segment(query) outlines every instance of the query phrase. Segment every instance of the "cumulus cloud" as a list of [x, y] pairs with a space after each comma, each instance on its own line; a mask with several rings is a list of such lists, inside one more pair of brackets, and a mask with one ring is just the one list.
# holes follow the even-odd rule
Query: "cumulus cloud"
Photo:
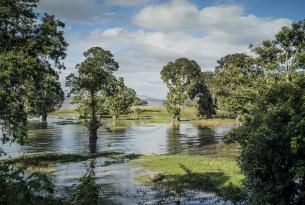
[[[251, 43], [258, 43], [263, 40], [271, 38], [281, 27], [292, 23], [289, 19], [262, 18], [252, 15], [246, 15], [242, 7], [238, 6], [212, 6], [199, 9], [188, 1], [184, 0], [171, 0], [164, 3], [158, 4], [157, 3], [145, 5], [140, 11], [133, 16], [132, 21], [139, 27], [135, 27], [128, 24], [124, 27], [116, 27], [114, 26], [103, 29], [96, 29], [84, 35], [80, 35], [76, 34], [67, 36], [70, 45], [69, 49], [69, 53], [67, 61], [69, 66], [82, 61], [81, 53], [93, 46], [99, 46], [111, 51], [120, 65], [118, 75], [125, 77], [126, 83], [140, 94], [145, 94], [155, 97], [165, 97], [166, 93], [166, 89], [160, 79], [160, 71], [165, 64], [180, 57], [186, 57], [195, 60], [199, 63], [203, 70], [213, 70], [217, 60], [227, 54], [239, 52], [249, 53], [248, 45]], [[65, 0], [68, 1], [83, 1], [89, 4], [82, 9], [87, 11], [93, 5], [87, 0]], [[128, 1], [114, 0], [112, 4], [120, 4]], [[94, 17], [99, 12], [91, 12]], [[134, 5], [138, 2], [135, 0]]]
[[291, 23], [290, 19], [280, 18], [282, 19], [260, 18], [253, 15], [245, 15], [242, 7], [238, 6], [222, 6], [206, 7], [200, 10], [196, 6], [185, 0], [169, 0], [171, 1], [158, 5], [150, 5], [144, 8], [133, 17], [133, 22], [138, 25], [149, 29], [167, 31], [167, 32], [176, 31], [191, 31], [204, 32], [213, 35], [218, 35], [215, 37], [227, 38], [228, 41], [234, 41], [234, 43], [242, 43], [258, 38], [268, 38], [277, 31], [280, 27]]

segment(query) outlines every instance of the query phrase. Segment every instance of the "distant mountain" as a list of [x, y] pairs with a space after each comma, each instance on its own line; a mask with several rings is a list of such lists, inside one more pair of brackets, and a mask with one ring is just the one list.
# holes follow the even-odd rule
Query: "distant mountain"
[[144, 95], [138, 95], [136, 96], [143, 100], [148, 101], [157, 101], [164, 102], [165, 100], [164, 99], [160, 99], [151, 97]]

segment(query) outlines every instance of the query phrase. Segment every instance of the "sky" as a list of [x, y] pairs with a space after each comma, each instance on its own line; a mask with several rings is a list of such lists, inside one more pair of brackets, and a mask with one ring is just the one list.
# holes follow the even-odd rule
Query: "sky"
[[137, 94], [165, 100], [167, 89], [160, 77], [160, 71], [167, 63], [181, 57], [185, 57], [196, 61], [201, 67], [202, 71], [213, 71], [218, 59], [230, 53], [249, 53], [249, 43], [257, 44], [264, 40], [270, 39], [284, 26], [290, 25], [294, 21], [305, 19], [304, 11], [305, 5], [305, 0], [190, 0], [41, 0], [36, 12], [53, 14], [65, 23], [65, 37], [69, 45], [65, 62], [67, 69], [61, 72], [61, 83], [66, 75], [72, 72], [76, 72], [75, 65], [83, 60], [83, 53], [91, 47], [98, 46], [113, 53], [115, 59], [119, 64], [119, 69], [114, 75], [125, 78], [126, 85], [136, 90]]

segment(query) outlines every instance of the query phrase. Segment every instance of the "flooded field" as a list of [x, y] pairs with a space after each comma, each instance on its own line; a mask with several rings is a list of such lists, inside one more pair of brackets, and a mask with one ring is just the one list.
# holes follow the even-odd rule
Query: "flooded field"
[[[223, 154], [222, 145], [221, 141], [223, 136], [233, 125], [233, 120], [220, 120], [211, 122], [207, 121], [189, 121], [181, 122], [180, 126], [175, 128], [169, 123], [148, 124], [143, 121], [134, 121], [122, 120], [115, 123], [109, 120], [105, 120], [103, 128], [99, 130], [96, 148], [96, 152], [115, 152], [131, 154], [133, 153], [141, 155], [164, 154], [169, 154], [211, 156]], [[102, 189], [101, 198], [108, 204], [174, 204], [178, 203], [185, 204], [224, 204], [225, 202], [212, 193], [200, 192], [188, 190], [182, 195], [177, 195], [176, 193], [159, 189], [152, 185], [144, 185], [138, 179], [141, 175], [153, 173], [145, 170], [140, 166], [132, 164], [129, 159], [124, 159], [117, 163], [109, 163], [110, 158], [104, 157], [99, 157], [94, 159], [94, 171], [96, 182]], [[89, 154], [89, 144], [87, 128], [80, 122], [75, 119], [60, 117], [50, 117], [47, 125], [41, 123], [37, 120], [33, 119], [30, 123], [29, 138], [29, 143], [24, 145], [12, 144], [3, 146], [4, 150], [7, 154], [5, 158], [27, 154], [51, 152], [70, 153], [86, 155]], [[78, 183], [79, 178], [85, 174], [89, 165], [89, 160], [84, 162], [57, 163], [50, 174], [55, 184], [59, 186], [58, 193], [64, 195], [65, 188], [73, 186]]]

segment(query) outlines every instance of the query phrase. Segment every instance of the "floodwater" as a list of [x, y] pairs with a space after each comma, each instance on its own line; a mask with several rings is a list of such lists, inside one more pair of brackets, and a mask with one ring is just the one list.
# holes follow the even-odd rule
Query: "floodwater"
[[[145, 154], [189, 154], [210, 155], [216, 152], [217, 146], [221, 141], [223, 136], [232, 126], [233, 122], [228, 120], [215, 125], [205, 125], [201, 123], [181, 122], [179, 128], [173, 128], [171, 124], [147, 124], [143, 122], [127, 121], [118, 121], [115, 125], [113, 122], [106, 120], [103, 127], [98, 131], [97, 152], [111, 151], [115, 152]], [[34, 119], [30, 123], [29, 137], [30, 143], [22, 146], [17, 144], [6, 144], [2, 147], [9, 157], [32, 153], [47, 152], [55, 152], [89, 154], [89, 144], [87, 128], [81, 123], [74, 119], [61, 118], [57, 117], [50, 117], [47, 125], [42, 125], [39, 121]], [[107, 158], [102, 157], [95, 159], [95, 166], [94, 170], [96, 181], [102, 188], [103, 192], [101, 197], [109, 204], [177, 204], [177, 197], [167, 197], [159, 190], [139, 184], [136, 179], [142, 168], [134, 166], [129, 163], [119, 163], [110, 165], [106, 165]], [[59, 164], [56, 165], [56, 171], [51, 176], [56, 184], [61, 187], [67, 187], [78, 183], [78, 179], [87, 172], [89, 161], [83, 162]], [[225, 204], [222, 200], [217, 198], [215, 195], [207, 193], [197, 193], [191, 192], [189, 196], [179, 197], [180, 204], [202, 204], [206, 205], [211, 204]]]

